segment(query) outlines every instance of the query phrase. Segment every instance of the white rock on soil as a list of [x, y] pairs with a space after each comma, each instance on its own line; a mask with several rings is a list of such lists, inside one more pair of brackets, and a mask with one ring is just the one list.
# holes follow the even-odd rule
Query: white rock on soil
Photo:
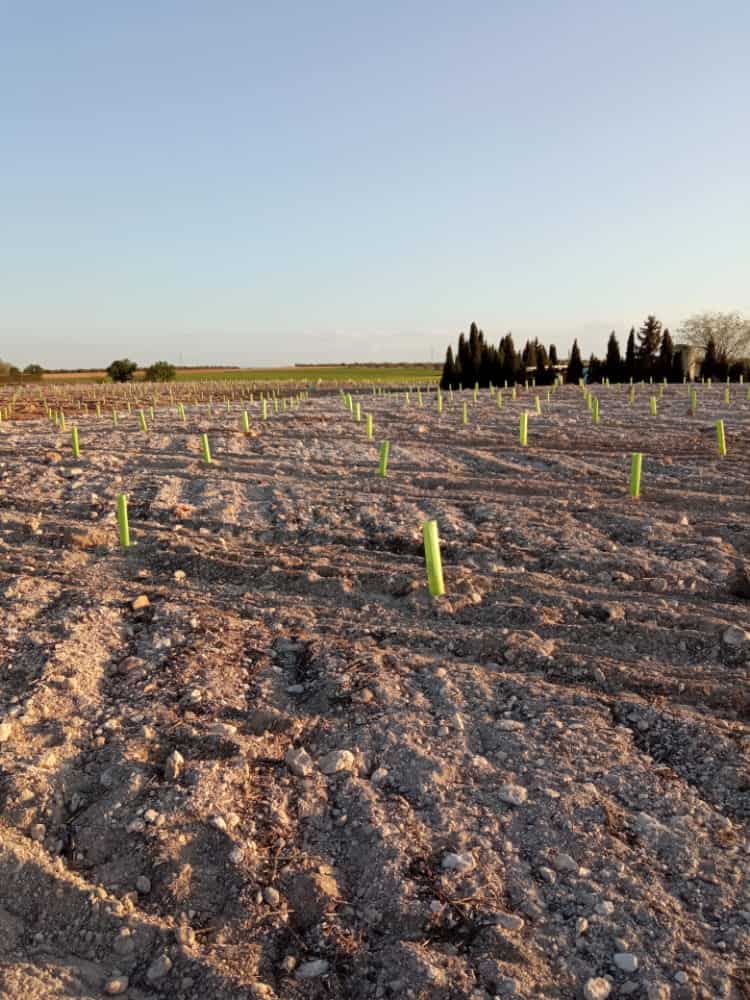
[[172, 961], [167, 955], [163, 954], [155, 959], [148, 968], [146, 975], [149, 982], [154, 982], [163, 978], [168, 974], [172, 967]]
[[12, 731], [12, 727], [11, 723], [5, 722], [0, 724], [0, 743], [7, 742], [10, 738]]
[[185, 762], [184, 757], [176, 750], [170, 754], [165, 763], [164, 772], [166, 780], [175, 780], [179, 777]]
[[325, 975], [329, 969], [329, 964], [326, 960], [318, 959], [301, 964], [296, 972], [297, 978], [304, 979], [313, 979]]
[[353, 754], [348, 750], [334, 750], [327, 754], [319, 760], [319, 766], [322, 773], [326, 775], [331, 775], [340, 771], [349, 771], [353, 770], [355, 759]]
[[279, 905], [281, 897], [278, 890], [270, 886], [263, 889], [263, 897], [265, 901], [269, 906], [276, 907]]
[[502, 912], [496, 912], [493, 916], [495, 924], [507, 930], [516, 931], [523, 929], [525, 922], [522, 918], [516, 915]]
[[618, 969], [626, 973], [632, 973], [636, 971], [638, 967], [638, 960], [636, 955], [628, 952], [619, 952], [614, 954], [613, 960]]
[[295, 775], [299, 777], [304, 777], [310, 775], [313, 771], [313, 762], [310, 756], [304, 748], [290, 748], [285, 755], [285, 762], [290, 771]]
[[725, 644], [731, 646], [740, 646], [746, 642], [750, 642], [750, 632], [735, 625], [731, 625], [722, 633], [722, 639]]
[[597, 977], [589, 979], [584, 986], [583, 991], [584, 1000], [605, 1000], [610, 996], [612, 987], [610, 983], [604, 978]]
[[501, 801], [511, 805], [518, 806], [526, 802], [528, 797], [527, 790], [521, 786], [509, 783], [501, 786], [498, 793]]
[[468, 871], [474, 868], [475, 862], [471, 854], [467, 853], [447, 853], [442, 861], [442, 868], [446, 870], [462, 871]]
[[104, 986], [104, 992], [106, 995], [113, 996], [120, 995], [126, 992], [129, 985], [128, 977], [120, 976], [109, 979]]

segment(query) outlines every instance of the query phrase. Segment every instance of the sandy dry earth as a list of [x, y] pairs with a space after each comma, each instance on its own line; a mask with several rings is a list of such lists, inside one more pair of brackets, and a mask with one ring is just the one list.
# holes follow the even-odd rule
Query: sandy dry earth
[[[654, 420], [642, 391], [634, 408], [616, 389], [601, 389], [602, 424], [594, 429], [578, 389], [562, 388], [530, 423], [530, 448], [515, 444], [520, 400], [498, 409], [486, 392], [462, 428], [455, 402], [440, 419], [393, 396], [362, 397], [375, 420], [377, 441], [370, 444], [334, 395], [318, 396], [262, 425], [252, 406], [253, 436], [239, 433], [239, 412], [189, 410], [187, 430], [165, 409], [147, 436], [130, 416], [116, 429], [92, 416], [79, 419], [83, 456], [73, 462], [67, 437], [44, 419], [0, 423], [0, 996], [33, 1000], [117, 995], [133, 998], [474, 998], [745, 998], [750, 996], [749, 819], [750, 603], [733, 573], [750, 551], [750, 408], [738, 386], [728, 408], [719, 388], [701, 389], [698, 416], [689, 418], [684, 387], [670, 387]], [[439, 521], [448, 596], [433, 602], [425, 592], [419, 525], [430, 516]], [[117, 548], [115, 494], [130, 495], [132, 550]], [[629, 454], [644, 451], [643, 500], [627, 497]], [[729, 457], [717, 457], [713, 426], [717, 415], [727, 419]], [[376, 477], [378, 439], [392, 440], [390, 476]], [[200, 462], [198, 431], [208, 430], [217, 462]]]

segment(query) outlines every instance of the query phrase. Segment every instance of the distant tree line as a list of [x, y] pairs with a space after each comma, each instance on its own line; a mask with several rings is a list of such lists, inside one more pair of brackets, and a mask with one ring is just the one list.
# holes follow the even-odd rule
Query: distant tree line
[[[610, 333], [604, 358], [591, 354], [587, 362], [583, 361], [577, 339], [573, 343], [568, 360], [561, 364], [554, 343], [547, 348], [536, 339], [528, 341], [519, 353], [509, 332], [496, 345], [489, 342], [475, 323], [471, 324], [468, 337], [460, 333], [456, 352], [448, 346], [441, 381], [442, 388], [514, 384], [534, 379], [537, 385], [551, 384], [560, 375], [566, 382], [577, 383], [585, 375], [588, 382], [621, 382], [646, 380], [680, 382], [690, 373], [685, 370], [685, 351], [676, 347], [671, 334], [653, 314], [649, 314], [638, 329], [630, 328], [623, 356], [615, 330]], [[700, 376], [717, 380], [745, 378], [750, 380], [750, 361], [745, 352], [750, 352], [750, 323], [735, 313], [702, 313], [690, 317], [679, 330], [686, 346], [698, 348]]]
[[509, 386], [534, 377], [538, 385], [552, 384], [557, 372], [558, 358], [556, 346], [552, 343], [548, 349], [536, 339], [527, 341], [521, 352], [517, 351], [511, 333], [506, 334], [496, 346], [487, 341], [482, 331], [472, 322], [468, 338], [461, 332], [455, 356], [451, 345], [447, 350], [441, 381], [442, 388], [472, 387], [477, 384], [481, 387], [487, 387], [490, 383], [502, 386], [506, 381]]

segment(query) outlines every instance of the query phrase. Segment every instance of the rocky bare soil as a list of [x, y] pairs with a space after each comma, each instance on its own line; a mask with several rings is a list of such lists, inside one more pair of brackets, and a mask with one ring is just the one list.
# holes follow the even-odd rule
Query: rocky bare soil
[[[518, 413], [533, 406], [526, 392], [501, 407], [484, 391], [463, 427], [457, 398], [438, 419], [430, 396], [422, 410], [401, 395], [357, 396], [376, 423], [371, 443], [334, 393], [320, 393], [262, 423], [257, 400], [250, 406], [251, 434], [240, 430], [241, 404], [188, 406], [185, 426], [166, 405], [144, 435], [132, 413], [113, 428], [107, 416], [77, 414], [83, 455], [74, 461], [67, 438], [29, 402], [0, 424], [0, 996], [28, 1000], [120, 996], [138, 1000], [401, 998], [423, 1000], [635, 997], [654, 1000], [750, 997], [750, 777], [750, 599], [741, 564], [750, 556], [750, 405], [737, 385], [727, 406], [720, 387], [700, 388], [698, 414], [690, 417], [685, 386], [669, 387], [652, 419], [645, 388], [632, 406], [617, 387], [598, 389], [603, 421], [595, 428], [578, 388], [560, 388], [530, 421], [528, 449], [517, 445]], [[448, 595], [435, 601], [426, 594], [420, 527], [428, 517], [438, 520]], [[117, 547], [115, 496], [129, 494], [133, 548]], [[634, 449], [644, 452], [643, 498], [628, 498], [629, 458]], [[391, 440], [389, 477], [376, 476], [378, 440]], [[729, 455], [717, 456], [713, 420], [726, 419]], [[201, 462], [199, 432], [209, 433], [215, 463]]]

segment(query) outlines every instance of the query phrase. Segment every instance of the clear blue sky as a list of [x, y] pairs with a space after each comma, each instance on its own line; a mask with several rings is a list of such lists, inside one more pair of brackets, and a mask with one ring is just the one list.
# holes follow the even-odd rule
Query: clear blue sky
[[442, 358], [446, 344], [474, 319], [493, 340], [512, 329], [517, 342], [536, 335], [565, 352], [576, 335], [585, 351], [602, 350], [611, 327], [623, 335], [652, 310], [673, 330], [688, 313], [705, 308], [750, 310], [750, 5], [744, 0], [721, 2], [455, 2], [195, 2], [191, 0], [108, 2], [0, 0], [0, 355], [19, 364], [97, 366], [123, 354], [145, 363], [161, 357], [186, 363], [264, 364], [303, 361]]

